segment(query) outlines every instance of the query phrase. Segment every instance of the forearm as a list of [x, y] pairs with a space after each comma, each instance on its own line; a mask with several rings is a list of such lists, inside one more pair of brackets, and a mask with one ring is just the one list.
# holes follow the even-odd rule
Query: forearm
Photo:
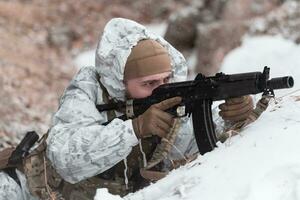
[[138, 141], [133, 131], [131, 120], [128, 120], [124, 122], [118, 119], [116, 119], [106, 126], [97, 125], [93, 125], [81, 127], [71, 127], [71, 125], [58, 125], [53, 127], [50, 132], [47, 141], [48, 145], [47, 152], [48, 157], [59, 174], [68, 182], [75, 183], [86, 178], [91, 177], [104, 171], [110, 168], [123, 159], [131, 152], [132, 147], [138, 143]]

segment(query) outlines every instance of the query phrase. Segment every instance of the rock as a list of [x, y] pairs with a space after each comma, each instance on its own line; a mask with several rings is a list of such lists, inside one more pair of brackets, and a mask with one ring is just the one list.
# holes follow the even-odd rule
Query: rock
[[76, 37], [75, 33], [71, 28], [66, 25], [63, 25], [59, 26], [52, 26], [48, 32], [48, 41], [51, 46], [62, 47], [69, 49], [71, 46], [72, 41], [76, 39]]
[[245, 22], [237, 22], [219, 21], [214, 23], [208, 24], [198, 24], [196, 48], [197, 52], [197, 58], [198, 60], [196, 68], [196, 73], [201, 73], [207, 76], [215, 74], [219, 69], [220, 64], [227, 53], [234, 48], [240, 45], [241, 37], [247, 32], [248, 28], [248, 24]]
[[194, 8], [190, 7], [183, 10], [178, 14], [177, 15], [172, 17], [168, 25], [164, 38], [169, 42], [176, 48], [180, 50], [191, 48], [195, 45], [194, 44], [196, 37], [196, 30], [197, 24], [200, 20], [200, 16], [198, 10]]
[[183, 9], [179, 12], [171, 15], [165, 36], [165, 39], [171, 43], [174, 47], [182, 51], [188, 49], [193, 48], [195, 44], [197, 32], [197, 23], [210, 23], [219, 18], [219, 14], [223, 7], [226, 1], [216, 0], [199, 0], [197, 1], [193, 1], [192, 5], [187, 7]]
[[[219, 67], [227, 53], [239, 45], [244, 34], [248, 33], [251, 22], [257, 18], [257, 16], [261, 16], [265, 15], [273, 10], [278, 8], [282, 2], [281, 0], [259, 1], [261, 0], [232, 0], [226, 2], [225, 6], [221, 10], [220, 18], [216, 18], [220, 20], [218, 20], [213, 23], [209, 24], [202, 23], [198, 25], [197, 34], [197, 40], [196, 45], [198, 62], [196, 68], [196, 73], [200, 72], [206, 75], [214, 75], [219, 69]], [[262, 23], [256, 23], [261, 25]]]
[[274, 9], [281, 5], [282, 1], [283, 0], [270, 0], [266, 1], [256, 0], [230, 0], [225, 6], [222, 15], [222, 19], [225, 20], [231, 21], [238, 20], [247, 20], [255, 17], [264, 15]]
[[263, 35], [261, 34], [277, 35], [279, 34], [286, 38], [295, 41], [298, 45], [300, 42], [300, 1], [286, 1], [282, 6], [275, 10], [269, 13], [266, 17], [262, 17], [252, 21], [250, 26], [249, 35]]

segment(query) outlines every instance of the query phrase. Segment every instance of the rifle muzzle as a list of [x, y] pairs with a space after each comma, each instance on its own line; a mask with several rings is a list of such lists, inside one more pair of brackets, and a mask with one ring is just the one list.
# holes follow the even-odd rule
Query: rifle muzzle
[[293, 77], [289, 76], [284, 76], [286, 77], [280, 77], [271, 79], [268, 81], [267, 82], [267, 88], [272, 89], [280, 89], [289, 88], [293, 87], [294, 83], [294, 81]]

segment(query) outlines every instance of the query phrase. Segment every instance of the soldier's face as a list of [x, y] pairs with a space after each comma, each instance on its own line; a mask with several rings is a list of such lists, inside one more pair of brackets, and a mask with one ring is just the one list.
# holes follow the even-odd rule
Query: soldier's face
[[124, 81], [126, 89], [127, 97], [130, 98], [143, 98], [147, 97], [151, 95], [153, 90], [159, 86], [163, 84], [168, 83], [171, 77], [171, 72], [164, 72], [162, 73], [157, 74], [136, 78], [130, 79]]

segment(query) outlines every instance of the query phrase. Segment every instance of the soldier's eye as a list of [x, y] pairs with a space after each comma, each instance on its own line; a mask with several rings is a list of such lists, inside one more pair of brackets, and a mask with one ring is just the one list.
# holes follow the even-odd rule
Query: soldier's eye
[[141, 85], [146, 86], [154, 86], [156, 83], [156, 81], [148, 81], [146, 82], [145, 82]]
[[165, 82], [163, 83], [168, 83], [170, 80], [170, 76], [166, 77], [163, 81]]

